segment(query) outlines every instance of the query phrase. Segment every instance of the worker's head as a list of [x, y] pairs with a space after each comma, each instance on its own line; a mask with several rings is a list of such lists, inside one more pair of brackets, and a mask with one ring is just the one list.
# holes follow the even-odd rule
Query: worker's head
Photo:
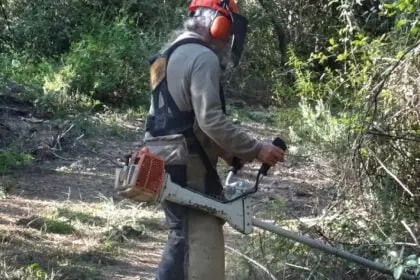
[[238, 9], [234, 1], [235, 0], [193, 0], [188, 8], [189, 12], [189, 17], [185, 23], [185, 26], [187, 30], [195, 32], [202, 36], [206, 42], [210, 44], [216, 51], [222, 51], [228, 49], [232, 52], [233, 56], [234, 64], [237, 64], [241, 55], [246, 34], [247, 28], [247, 19], [238, 14]]

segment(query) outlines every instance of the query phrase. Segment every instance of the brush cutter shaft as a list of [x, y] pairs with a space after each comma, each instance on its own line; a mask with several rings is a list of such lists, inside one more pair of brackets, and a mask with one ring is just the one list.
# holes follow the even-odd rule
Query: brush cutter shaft
[[[354, 255], [346, 251], [327, 245], [315, 240], [311, 239], [290, 231], [285, 230], [277, 226], [261, 221], [257, 219], [253, 218], [251, 223], [256, 227], [267, 230], [271, 232], [287, 238], [309, 246], [323, 251], [336, 256], [349, 260], [359, 264], [370, 268], [388, 275], [393, 275], [393, 271], [390, 269], [380, 264], [356, 255]], [[402, 279], [418, 280], [419, 278], [414, 276], [406, 275], [402, 275]]]

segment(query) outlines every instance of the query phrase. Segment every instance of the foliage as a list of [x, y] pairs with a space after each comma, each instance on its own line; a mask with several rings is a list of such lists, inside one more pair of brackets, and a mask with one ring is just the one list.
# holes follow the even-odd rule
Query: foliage
[[386, 259], [386, 263], [390, 266], [388, 267], [393, 267], [393, 273], [394, 279], [401, 279], [402, 274], [404, 273], [417, 276], [420, 276], [420, 257], [415, 254], [410, 255], [405, 257], [403, 255], [403, 249], [399, 254], [395, 251], [391, 251], [387, 254]]
[[[330, 152], [342, 152], [344, 147], [349, 144], [347, 143], [346, 133], [348, 129], [345, 118], [332, 115], [332, 114], [328, 106], [322, 100], [318, 100], [314, 108], [304, 99], [299, 103], [300, 117], [295, 125], [289, 127], [289, 137], [291, 142], [298, 146], [302, 147], [304, 150], [310, 147], [314, 150], [324, 150]], [[345, 153], [339, 156], [344, 157]]]
[[96, 24], [98, 30], [95, 35], [88, 34], [83, 36], [81, 40], [73, 44], [69, 52], [62, 57], [63, 63], [58, 72], [47, 78], [43, 90], [62, 93], [71, 96], [77, 94], [83, 94], [109, 105], [119, 107], [126, 104], [137, 106], [148, 103], [148, 72], [146, 59], [151, 55], [151, 51], [159, 42], [159, 38], [153, 32], [137, 33], [133, 25], [128, 22], [119, 22], [112, 25]]
[[[34, 88], [36, 93], [26, 98], [39, 100], [39, 107], [51, 114], [58, 112], [65, 114], [73, 113], [88, 106], [93, 107], [99, 102], [118, 107], [130, 107], [147, 106], [149, 90], [147, 60], [152, 53], [157, 51], [170, 29], [178, 25], [182, 16], [181, 2], [171, 1], [163, 5], [145, 0], [109, 2], [83, 0], [65, 1], [35, 0], [37, 1], [6, 1], [1, 5], [0, 24], [6, 27], [0, 31], [0, 39], [3, 43], [0, 52], [1, 75]], [[67, 102], [73, 105], [71, 110], [64, 110]], [[52, 105], [56, 102], [61, 105], [57, 108]]]
[[0, 174], [4, 174], [8, 172], [10, 167], [22, 164], [26, 164], [32, 161], [33, 159], [34, 158], [30, 155], [19, 151], [16, 151], [11, 149], [7, 149], [1, 148], [0, 151]]
[[[419, 1], [397, 1], [376, 6], [368, 13], [361, 13], [348, 1], [329, 1], [340, 13], [338, 18], [343, 21], [335, 31], [331, 31], [315, 52], [305, 52], [297, 44], [290, 44], [288, 51], [288, 64], [293, 74], [293, 94], [299, 97], [300, 119], [288, 127], [290, 141], [303, 147], [302, 152], [325, 150], [335, 160], [336, 176], [343, 179], [337, 182], [337, 197], [331, 209], [340, 213], [339, 217], [321, 227], [322, 236], [333, 243], [346, 245], [353, 252], [380, 259], [394, 269], [397, 279], [403, 271], [416, 270], [411, 254], [414, 250], [408, 249], [391, 263], [383, 257], [390, 251], [402, 246], [395, 244], [402, 240], [410, 242], [418, 231], [420, 168], [418, 144], [420, 140], [419, 128], [418, 77], [420, 63], [418, 59], [420, 50], [418, 28]], [[285, 268], [284, 260], [289, 260], [284, 251], [293, 252], [294, 258], [289, 262], [302, 267], [312, 264], [307, 273], [301, 270], [300, 276], [322, 277], [336, 273], [338, 267], [350, 271], [349, 265], [327, 256], [319, 258], [306, 248], [297, 253], [281, 241], [281, 247], [275, 247], [277, 238], [270, 236], [263, 239], [259, 237], [247, 239], [245, 244], [267, 242], [266, 246], [257, 245], [243, 247], [245, 254], [267, 265], [271, 272], [280, 274]], [[256, 272], [241, 260], [241, 267], [245, 269], [244, 276]], [[277, 260], [277, 264], [270, 263], [271, 259]], [[358, 278], [356, 271], [352, 277]], [[256, 278], [262, 275], [252, 274]]]
[[[322, 142], [329, 142], [330, 136], [338, 136], [346, 131], [350, 140], [362, 141], [357, 148], [360, 153], [360, 159], [369, 176], [375, 174], [377, 181], [380, 185], [388, 184], [384, 193], [391, 194], [390, 189], [402, 189], [396, 185], [390, 186], [389, 176], [382, 177], [377, 169], [379, 163], [372, 165], [376, 160], [376, 155], [386, 155], [385, 150], [393, 150], [396, 154], [391, 158], [381, 160], [389, 163], [393, 170], [401, 170], [403, 173], [397, 172], [397, 177], [406, 176], [410, 178], [418, 178], [416, 169], [418, 156], [415, 148], [418, 140], [418, 119], [413, 118], [418, 110], [416, 102], [406, 95], [418, 85], [396, 78], [391, 80], [401, 86], [404, 82], [404, 89], [399, 91], [398, 86], [384, 86], [393, 71], [398, 70], [410, 73], [418, 67], [415, 48], [406, 47], [406, 55], [412, 48], [414, 54], [408, 58], [402, 57], [401, 51], [397, 51], [393, 43], [396, 37], [404, 35], [407, 43], [414, 42], [419, 36], [414, 32], [402, 33], [398, 25], [388, 34], [375, 37], [361, 31], [352, 31], [347, 25], [339, 30], [336, 35], [329, 39], [330, 46], [323, 51], [312, 53], [306, 61], [297, 58], [291, 50], [290, 61], [296, 77], [295, 87], [304, 105], [307, 101], [310, 106], [301, 106], [304, 120], [311, 116], [319, 116], [320, 104], [327, 104], [334, 118], [312, 119], [312, 124], [307, 124], [313, 133], [321, 133], [326, 137], [318, 139]], [[334, 69], [330, 68], [325, 62], [332, 57], [341, 63], [341, 67]], [[409, 71], [393, 67], [400, 63], [401, 59], [408, 59], [406, 65], [411, 65]], [[322, 73], [311, 70], [313, 63], [326, 66]], [[411, 13], [414, 3], [403, 6], [405, 10], [401, 14]], [[418, 182], [414, 179], [407, 179], [410, 187], [416, 189]], [[390, 59], [394, 64], [387, 62], [390, 55], [396, 58]], [[331, 140], [337, 144], [340, 137]], [[311, 106], [316, 106], [311, 114]], [[340, 133], [334, 129], [342, 129]], [[400, 154], [404, 150], [408, 154]], [[347, 145], [349, 149], [355, 148]], [[406, 102], [407, 98], [412, 101]], [[383, 202], [381, 198], [379, 204]], [[323, 122], [326, 126], [322, 127]]]
[[86, 34], [95, 34], [97, 30], [97, 23], [111, 25], [115, 22], [126, 21], [141, 30], [157, 25], [164, 29], [173, 27], [175, 23], [180, 16], [179, 3], [172, 1], [164, 5], [151, 1], [140, 0], [108, 1], [82, 0], [65, 1], [45, 0], [35, 0], [11, 1], [2, 1], [2, 11], [0, 19], [0, 23], [7, 27], [0, 32], [0, 39], [6, 43], [6, 48], [19, 51], [26, 50], [37, 58], [48, 57], [57, 57], [69, 50], [72, 43], [80, 40]]
[[24, 51], [22, 52], [12, 52], [8, 53], [6, 52], [0, 53], [0, 61], [1, 73], [3, 77], [9, 78], [17, 82], [22, 85], [27, 86], [33, 87], [40, 90], [44, 82], [45, 76], [53, 72], [55, 68], [53, 61], [45, 57], [40, 60], [34, 59], [31, 54]]

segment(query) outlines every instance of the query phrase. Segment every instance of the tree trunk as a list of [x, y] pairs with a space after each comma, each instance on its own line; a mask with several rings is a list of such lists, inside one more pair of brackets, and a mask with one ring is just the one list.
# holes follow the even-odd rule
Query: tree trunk
[[265, 11], [269, 16], [272, 23], [277, 36], [278, 42], [278, 48], [281, 54], [281, 66], [284, 68], [287, 62], [287, 53], [288, 37], [285, 30], [279, 20], [273, 13], [275, 9], [275, 5], [272, 1], [268, 0], [258, 0], [260, 4]]

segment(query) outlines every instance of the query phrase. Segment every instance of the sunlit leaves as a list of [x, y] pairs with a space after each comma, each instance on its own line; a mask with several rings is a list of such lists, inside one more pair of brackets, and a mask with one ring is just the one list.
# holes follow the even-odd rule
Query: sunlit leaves
[[343, 53], [339, 54], [338, 53], [337, 59], [338, 61], [342, 61], [346, 59], [348, 57], [348, 53], [346, 49]]
[[396, 24], [396, 28], [401, 28], [407, 24], [407, 20], [399, 20]]

